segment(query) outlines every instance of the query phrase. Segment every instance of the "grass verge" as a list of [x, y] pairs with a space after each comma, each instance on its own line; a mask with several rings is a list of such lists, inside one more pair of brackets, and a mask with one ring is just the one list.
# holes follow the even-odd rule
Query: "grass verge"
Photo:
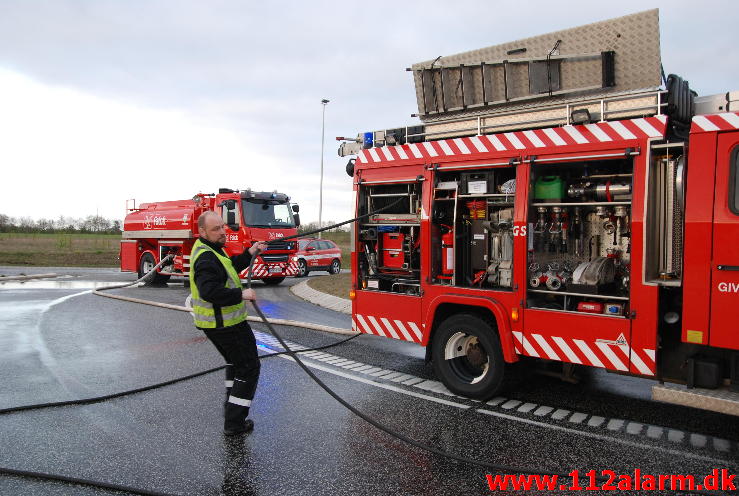
[[308, 279], [308, 284], [312, 289], [346, 299], [348, 299], [348, 294], [351, 287], [351, 273], [342, 273], [335, 275], [329, 275], [317, 277], [312, 277]]
[[68, 266], [91, 267], [119, 267], [119, 255], [120, 235], [84, 234], [0, 233], [0, 265], [37, 266]]

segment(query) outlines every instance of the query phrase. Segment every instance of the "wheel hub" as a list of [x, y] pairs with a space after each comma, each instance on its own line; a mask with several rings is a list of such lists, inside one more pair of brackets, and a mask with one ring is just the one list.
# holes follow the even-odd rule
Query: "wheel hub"
[[445, 347], [444, 354], [444, 359], [450, 361], [450, 365], [455, 374], [462, 380], [471, 384], [477, 383], [484, 378], [488, 371], [489, 367], [489, 356], [477, 337], [473, 335], [461, 332], [457, 332], [450, 337]]

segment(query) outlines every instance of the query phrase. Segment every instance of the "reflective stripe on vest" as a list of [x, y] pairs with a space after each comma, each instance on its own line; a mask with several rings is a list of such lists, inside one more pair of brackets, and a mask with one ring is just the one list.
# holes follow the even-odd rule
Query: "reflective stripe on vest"
[[[212, 252], [222, 264], [227, 273], [226, 288], [233, 289], [241, 289], [242, 285], [239, 277], [229, 258], [221, 255], [198, 239], [194, 244], [191, 253], [191, 268], [189, 276], [190, 281], [191, 297], [195, 326], [201, 328], [217, 328], [216, 310], [213, 304], [200, 298], [199, 292], [195, 280], [195, 264], [200, 255], [207, 251]], [[246, 320], [247, 312], [245, 303], [241, 300], [238, 304], [220, 307], [223, 327], [230, 327]]]

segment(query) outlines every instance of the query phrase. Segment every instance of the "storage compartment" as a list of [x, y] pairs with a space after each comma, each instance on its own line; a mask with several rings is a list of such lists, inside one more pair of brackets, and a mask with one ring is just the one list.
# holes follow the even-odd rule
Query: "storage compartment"
[[376, 212], [359, 225], [359, 232], [357, 249], [359, 270], [357, 284], [362, 290], [402, 293], [412, 295], [420, 295], [420, 222], [422, 182], [413, 183], [365, 185], [360, 188], [359, 197], [359, 215], [365, 215], [372, 212]]
[[633, 159], [625, 159], [564, 163], [534, 163], [531, 167], [527, 244], [528, 257], [527, 290], [527, 307], [586, 313], [597, 313], [614, 317], [625, 317], [628, 311], [631, 252], [631, 191]]
[[120, 246], [121, 271], [136, 272], [138, 271], [138, 265], [139, 245], [137, 240], [121, 240]]
[[432, 283], [468, 287], [508, 289], [512, 288], [514, 231], [513, 222], [515, 187], [515, 168], [507, 166], [461, 172], [437, 172], [433, 192], [431, 239], [432, 243]]

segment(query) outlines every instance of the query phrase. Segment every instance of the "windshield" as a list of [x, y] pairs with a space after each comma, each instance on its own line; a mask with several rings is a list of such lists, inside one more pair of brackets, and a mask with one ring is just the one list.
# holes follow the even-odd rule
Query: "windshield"
[[272, 205], [264, 203], [257, 203], [246, 200], [242, 201], [245, 224], [250, 227], [275, 228], [293, 228], [295, 225], [291, 209], [289, 203]]

